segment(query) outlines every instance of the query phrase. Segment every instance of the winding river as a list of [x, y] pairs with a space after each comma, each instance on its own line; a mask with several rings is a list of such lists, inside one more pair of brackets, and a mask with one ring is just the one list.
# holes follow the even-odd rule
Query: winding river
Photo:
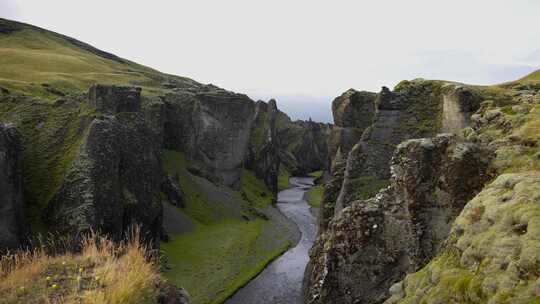
[[297, 245], [272, 262], [256, 277], [229, 299], [225, 304], [299, 304], [303, 303], [302, 294], [302, 284], [305, 268], [308, 262], [309, 256], [309, 251], [315, 239], [317, 231], [316, 219], [312, 214], [309, 206], [304, 198], [305, 193], [313, 184], [313, 178], [295, 177], [291, 177], [289, 181], [292, 187], [278, 193], [278, 208], [283, 214], [296, 223], [302, 234], [301, 238]]

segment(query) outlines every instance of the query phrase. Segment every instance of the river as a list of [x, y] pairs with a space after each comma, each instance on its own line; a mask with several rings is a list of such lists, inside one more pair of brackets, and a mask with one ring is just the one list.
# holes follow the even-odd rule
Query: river
[[305, 268], [309, 259], [309, 251], [316, 237], [317, 231], [316, 219], [312, 214], [309, 206], [304, 198], [306, 192], [313, 184], [313, 178], [301, 177], [291, 177], [289, 182], [292, 187], [278, 193], [278, 202], [277, 206], [280, 211], [297, 225], [302, 235], [300, 240], [297, 245], [269, 264], [261, 273], [233, 295], [230, 299], [226, 301], [226, 304], [299, 304], [303, 303], [302, 292], [302, 284]]

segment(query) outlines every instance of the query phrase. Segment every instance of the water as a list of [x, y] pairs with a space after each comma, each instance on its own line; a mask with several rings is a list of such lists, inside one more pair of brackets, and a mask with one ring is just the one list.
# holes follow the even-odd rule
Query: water
[[290, 184], [294, 187], [279, 192], [277, 206], [283, 214], [296, 223], [302, 234], [301, 238], [298, 244], [268, 265], [261, 273], [240, 290], [231, 298], [225, 304], [299, 304], [303, 303], [302, 292], [302, 284], [305, 268], [309, 259], [309, 251], [316, 237], [317, 230], [316, 219], [312, 214], [309, 206], [304, 199], [304, 194], [313, 184], [313, 178], [309, 178], [291, 177]]

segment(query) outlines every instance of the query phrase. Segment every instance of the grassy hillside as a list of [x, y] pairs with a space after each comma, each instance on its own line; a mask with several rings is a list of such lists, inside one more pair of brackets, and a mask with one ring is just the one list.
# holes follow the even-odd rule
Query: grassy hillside
[[165, 86], [172, 85], [188, 86], [199, 85], [194, 81], [186, 78], [164, 74], [152, 69], [126, 60], [99, 50], [77, 40], [32, 26], [16, 22], [0, 19], [0, 86], [9, 89], [51, 99], [55, 98], [69, 92], [85, 90], [93, 83], [105, 83], [123, 85], [135, 85], [143, 87], [145, 94], [159, 94], [167, 90]]
[[526, 76], [518, 80], [517, 83], [526, 84], [540, 84], [540, 70], [536, 70], [538, 71], [533, 72]]

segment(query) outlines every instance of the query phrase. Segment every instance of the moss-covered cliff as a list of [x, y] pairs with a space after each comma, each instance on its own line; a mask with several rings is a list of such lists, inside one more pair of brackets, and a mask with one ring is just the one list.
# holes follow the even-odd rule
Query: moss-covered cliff
[[[311, 253], [306, 299], [309, 303], [536, 303], [538, 299], [538, 259], [535, 254], [538, 246], [534, 243], [535, 200], [539, 147], [537, 104], [540, 100], [537, 72], [518, 81], [496, 86], [474, 86], [438, 81], [415, 80], [400, 83], [393, 92], [383, 89], [377, 100], [379, 112], [371, 129], [367, 129], [359, 142], [348, 154], [346, 168], [336, 166], [333, 173], [338, 180], [331, 180], [325, 187], [325, 196], [329, 198], [322, 216], [326, 223]], [[368, 200], [360, 195], [366, 187], [366, 183], [353, 183], [354, 179], [365, 176], [366, 172], [372, 174], [390, 173], [390, 186]], [[399, 140], [432, 135], [440, 132], [457, 133], [456, 144], [444, 152], [439, 151], [439, 139], [413, 140], [400, 144], [394, 155], [394, 147]], [[370, 151], [375, 151], [378, 158], [385, 149], [393, 154], [392, 164], [370, 159]], [[343, 156], [335, 157], [335, 163], [342, 163]], [[408, 104], [405, 111], [400, 113], [403, 104]], [[337, 208], [331, 204], [337, 201]]]

